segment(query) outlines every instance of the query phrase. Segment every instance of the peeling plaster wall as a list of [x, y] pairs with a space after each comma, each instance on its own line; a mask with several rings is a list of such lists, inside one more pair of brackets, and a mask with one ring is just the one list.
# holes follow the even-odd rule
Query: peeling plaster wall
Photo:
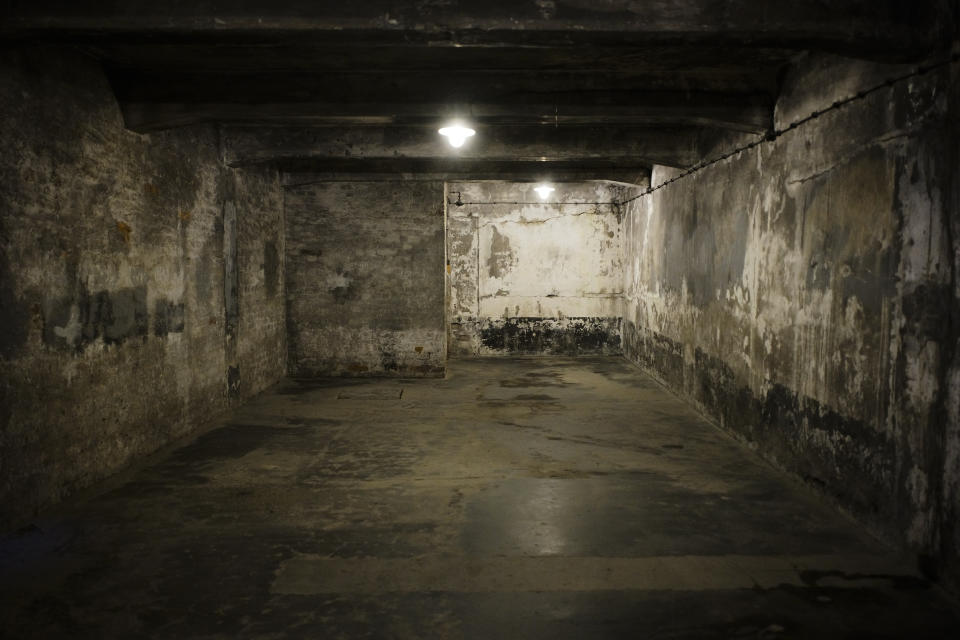
[[[447, 184], [447, 252], [449, 264], [448, 329], [451, 355], [540, 354], [607, 354], [620, 352], [620, 302], [622, 262], [619, 211], [608, 203], [621, 198], [621, 188], [605, 183], [563, 184], [541, 205], [531, 183], [467, 182]], [[468, 204], [456, 207], [457, 199]]]
[[260, 391], [282, 376], [285, 366], [282, 282], [282, 192], [276, 171], [230, 171], [220, 163], [217, 132], [207, 126], [147, 136], [127, 132], [100, 66], [74, 51], [33, 48], [5, 51], [0, 58], [0, 138], [5, 146], [0, 158], [0, 496], [0, 522], [11, 527], [76, 490], [89, 485], [196, 428], [236, 402]]
[[441, 376], [445, 373], [446, 353], [443, 323], [444, 278], [443, 235], [443, 182], [332, 182], [287, 187], [285, 195], [287, 228], [287, 319], [289, 342], [289, 374], [296, 376], [348, 375]]
[[[626, 356], [649, 370], [778, 465], [800, 475], [888, 539], [915, 549], [925, 570], [942, 567], [955, 580], [958, 574], [960, 469], [958, 338], [957, 156], [957, 82], [946, 70], [886, 89], [795, 129], [776, 141], [742, 153], [629, 204], [625, 214], [624, 345]], [[824, 57], [803, 60], [788, 78], [776, 113], [779, 127], [902, 70]], [[658, 166], [650, 183], [658, 184], [674, 174]]]

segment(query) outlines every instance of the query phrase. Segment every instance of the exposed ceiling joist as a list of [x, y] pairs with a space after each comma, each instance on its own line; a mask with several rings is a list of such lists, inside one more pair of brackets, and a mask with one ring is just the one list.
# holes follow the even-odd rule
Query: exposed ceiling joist
[[232, 166], [301, 161], [363, 161], [371, 164], [407, 160], [441, 165], [446, 170], [472, 162], [518, 163], [589, 162], [615, 167], [620, 164], [649, 166], [655, 164], [683, 167], [693, 165], [699, 158], [699, 145], [703, 132], [698, 128], [565, 126], [500, 126], [483, 129], [462, 149], [453, 149], [430, 127], [222, 127], [221, 138], [226, 162]]
[[668, 77], [672, 74], [694, 75], [699, 83], [706, 83], [716, 75], [727, 76], [732, 68], [740, 71], [739, 81], [748, 86], [767, 86], [769, 80], [760, 72], [787, 62], [797, 50], [752, 46], [668, 45], [651, 43], [639, 38], [612, 46], [588, 42], [589, 34], [582, 34], [578, 46], [460, 46], [372, 41], [359, 45], [350, 41], [338, 44], [326, 38], [315, 38], [300, 43], [280, 39], [276, 42], [225, 42], [195, 38], [185, 42], [168, 43], [151, 39], [127, 44], [98, 40], [86, 43], [85, 48], [97, 57], [106, 60], [115, 68], [157, 72], [174, 69], [188, 70], [193, 73], [215, 72], [238, 73], [290, 72], [295, 73], [382, 72], [501, 72], [537, 70], [543, 72], [574, 71], [651, 76], [657, 74]]
[[[732, 106], [740, 102], [769, 102], [769, 93], [775, 89], [775, 80], [769, 70], [755, 66], [752, 71], [730, 66], [708, 72], [692, 68], [680, 72], [668, 71], [653, 73], [620, 72], [612, 73], [595, 69], [562, 70], [537, 67], [525, 70], [464, 70], [453, 67], [428, 71], [395, 70], [374, 71], [360, 67], [348, 72], [339, 71], [199, 72], [186, 68], [164, 71], [136, 70], [110, 70], [110, 76], [119, 97], [127, 100], [148, 101], [180, 96], [191, 96], [199, 101], [252, 102], [251, 96], [268, 95], [276, 102], [323, 101], [342, 104], [372, 102], [420, 102], [455, 103], [486, 102], [504, 104], [527, 104], [534, 103], [595, 105], [599, 110], [608, 104], [623, 105], [638, 95], [649, 94], [645, 101], [662, 104], [699, 100]], [[549, 55], [539, 64], [550, 65]]]
[[700, 125], [751, 133], [763, 132], [769, 128], [771, 109], [757, 106], [737, 108], [714, 105], [680, 105], [673, 107], [646, 106], [640, 98], [636, 107], [606, 108], [600, 113], [590, 107], [568, 106], [562, 111], [554, 111], [553, 105], [521, 105], [516, 107], [492, 104], [474, 104], [465, 109], [452, 108], [445, 105], [373, 103], [354, 105], [349, 109], [327, 103], [301, 103], [255, 104], [126, 102], [121, 105], [127, 129], [142, 133], [208, 122], [247, 125], [374, 125], [429, 126], [460, 117], [480, 126], [523, 125], [565, 126], [570, 125]]
[[[669, 3], [632, 0], [370, 0], [350, 3], [306, 0], [175, 0], [160, 4], [145, 1], [13, 0], [0, 23], [0, 41], [76, 46], [103, 62], [128, 128], [143, 133], [199, 123], [220, 124], [227, 161], [236, 166], [271, 163], [288, 171], [306, 171], [332, 176], [425, 174], [465, 178], [516, 179], [550, 173], [594, 179], [635, 174], [654, 164], [688, 168], [722, 141], [769, 131], [783, 71], [801, 51], [816, 50], [885, 62], [915, 62], [949, 45], [954, 32], [953, 0], [905, 3], [900, 0], [795, 0], [786, 3], [749, 0], [678, 0]], [[478, 136], [460, 151], [451, 151], [435, 130], [449, 119], [465, 119], [478, 129]]]
[[121, 101], [121, 107], [127, 128], [141, 133], [206, 122], [235, 124], [354, 125], [438, 125], [446, 120], [463, 119], [480, 126], [546, 125], [555, 127], [577, 125], [663, 125], [667, 126], [698, 125], [751, 133], [764, 132], [771, 126], [772, 106], [768, 101], [744, 96], [743, 104], [729, 104], [724, 99], [711, 96], [683, 96], [671, 102], [658, 95], [634, 94], [632, 100], [624, 95], [622, 104], [584, 105], [476, 103], [466, 104], [372, 102], [355, 104], [319, 102], [247, 103], [193, 102], [185, 99], [181, 102], [141, 102]]
[[[243, 71], [221, 72], [172, 69], [157, 71], [113, 67], [109, 74], [129, 128], [142, 132], [198, 122], [329, 124], [434, 124], [440, 119], [459, 117], [487, 124], [532, 124], [543, 123], [704, 125], [747, 132], [764, 132], [771, 125], [775, 87], [771, 69], [755, 69], [749, 72], [713, 62], [709, 73], [702, 69], [638, 74], [596, 69], [558, 69], [551, 53], [539, 59], [537, 68], [524, 70], [456, 69], [373, 71], [359, 66], [351, 71]], [[442, 60], [449, 57], [435, 52], [433, 57]]]
[[555, 0], [548, 2], [529, 0], [464, 0], [440, 3], [427, 0], [371, 0], [349, 3], [262, 0], [197, 2], [174, 0], [160, 4], [145, 0], [126, 0], [119, 12], [116, 1], [82, 2], [63, 0], [14, 0], [0, 31], [1, 37], [60, 37], [98, 40], [177, 39], [207, 38], [227, 42], [234, 40], [261, 41], [324, 38], [335, 42], [363, 44], [365, 40], [484, 46], [515, 45], [537, 46], [574, 45], [585, 42], [630, 43], [639, 40], [660, 44], [763, 46], [821, 50], [884, 59], [927, 55], [933, 47], [946, 46], [952, 33], [950, 0], [908, 3], [897, 0], [793, 0], [789, 2], [758, 2], [754, 0], [682, 0], [675, 2], [638, 2], [634, 0]]

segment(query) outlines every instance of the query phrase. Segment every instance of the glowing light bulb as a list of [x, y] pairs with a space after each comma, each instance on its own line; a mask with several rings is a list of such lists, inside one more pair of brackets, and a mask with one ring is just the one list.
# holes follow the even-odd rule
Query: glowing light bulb
[[534, 190], [538, 195], [541, 200], [544, 200], [555, 190], [554, 187], [547, 185], [539, 185]]
[[466, 140], [466, 139], [476, 134], [474, 129], [457, 124], [439, 129], [439, 133], [447, 138], [452, 147], [458, 148], [462, 146]]

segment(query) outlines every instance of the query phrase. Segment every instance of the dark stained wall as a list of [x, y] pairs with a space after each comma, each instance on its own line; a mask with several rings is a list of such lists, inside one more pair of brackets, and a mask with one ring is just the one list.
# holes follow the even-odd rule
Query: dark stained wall
[[[943, 567], [956, 580], [960, 545], [960, 455], [958, 339], [957, 238], [957, 81], [945, 70], [880, 91], [667, 187], [632, 203], [625, 219], [624, 346], [627, 355], [697, 404], [707, 415], [757, 448], [764, 456], [803, 478], [885, 537], [914, 549], [924, 568]], [[902, 70], [828, 58], [805, 59], [788, 79], [777, 112], [780, 127]], [[655, 168], [653, 185], [673, 176], [671, 171]]]
[[0, 522], [9, 527], [198, 427], [226, 409], [277, 380], [285, 368], [282, 282], [282, 193], [276, 171], [233, 171], [220, 164], [217, 132], [211, 127], [197, 127], [146, 136], [127, 132], [100, 66], [74, 51], [36, 48], [4, 51], [0, 59], [0, 136], [4, 150], [0, 157]]
[[232, 200], [237, 205], [237, 297], [236, 360], [239, 370], [238, 398], [249, 398], [286, 374], [286, 338], [284, 282], [284, 228], [283, 191], [277, 172], [268, 168], [252, 168], [230, 172], [233, 178]]
[[287, 187], [285, 198], [286, 232], [286, 285], [290, 375], [298, 376], [348, 375], [443, 376], [445, 369], [444, 302], [443, 184], [439, 182], [388, 181], [380, 182], [333, 182]]

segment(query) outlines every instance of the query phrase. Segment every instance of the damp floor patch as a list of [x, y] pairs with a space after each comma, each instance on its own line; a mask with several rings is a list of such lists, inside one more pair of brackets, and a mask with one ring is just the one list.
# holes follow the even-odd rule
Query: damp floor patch
[[[105, 486], [102, 492], [50, 512], [14, 539], [0, 537], [0, 636], [13, 638], [142, 637], [176, 640], [204, 635], [254, 639], [284, 637], [425, 640], [520, 638], [524, 640], [784, 638], [960, 638], [960, 619], [938, 590], [917, 573], [913, 559], [887, 549], [817, 496], [764, 462], [632, 366], [613, 358], [476, 359], [450, 360], [447, 379], [327, 379], [285, 385], [258, 396], [218, 425]], [[569, 383], [545, 388], [502, 387], [501, 381], [544, 378]], [[156, 535], [176, 522], [176, 535]]]
[[403, 388], [352, 388], [341, 390], [337, 395], [338, 400], [348, 399], [381, 400], [398, 400], [402, 398], [403, 392]]
[[585, 591], [703, 591], [766, 588], [788, 585], [800, 588], [808, 585], [804, 571], [809, 567], [837, 567], [828, 573], [847, 577], [830, 583], [835, 588], [859, 589], [872, 585], [888, 589], [890, 580], [873, 573], [887, 569], [883, 556], [851, 554], [840, 558], [833, 556], [752, 556], [746, 555], [635, 557], [582, 557], [560, 556], [520, 557], [490, 556], [486, 557], [424, 556], [412, 558], [383, 558], [367, 557], [341, 558], [301, 553], [281, 563], [271, 588], [274, 594], [305, 596], [311, 595], [365, 593], [373, 595], [392, 592], [501, 593]]

